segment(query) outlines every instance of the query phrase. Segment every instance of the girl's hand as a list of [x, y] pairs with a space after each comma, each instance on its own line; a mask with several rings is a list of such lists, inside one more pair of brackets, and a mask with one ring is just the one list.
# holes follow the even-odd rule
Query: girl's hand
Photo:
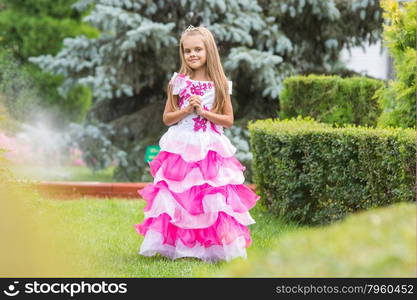
[[185, 111], [189, 114], [193, 113], [194, 112], [195, 100], [195, 95], [193, 95], [188, 99], [189, 103], [186, 108], [185, 106]]
[[201, 114], [203, 110], [203, 109], [201, 105], [201, 101], [200, 97], [196, 95], [192, 95], [189, 100], [189, 102], [190, 104], [198, 115], [202, 115]]
[[184, 110], [188, 113], [186, 114], [190, 114], [194, 112], [194, 107], [190, 102], [187, 107], [184, 108]]

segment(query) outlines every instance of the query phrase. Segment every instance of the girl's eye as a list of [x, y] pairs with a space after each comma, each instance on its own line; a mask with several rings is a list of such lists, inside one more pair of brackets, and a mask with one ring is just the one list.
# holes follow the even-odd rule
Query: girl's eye
[[[191, 50], [188, 49], [183, 52], [187, 54], [191, 53]], [[197, 48], [196, 47], [195, 52], [199, 52], [203, 49], [200, 48]]]

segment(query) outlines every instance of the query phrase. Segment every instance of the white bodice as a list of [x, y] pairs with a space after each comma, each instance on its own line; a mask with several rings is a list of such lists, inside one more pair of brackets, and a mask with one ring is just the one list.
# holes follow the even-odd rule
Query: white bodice
[[[199, 95], [201, 100], [201, 104], [204, 109], [209, 110], [213, 107], [215, 100], [215, 92], [214, 83], [211, 81], [203, 81], [191, 80], [189, 77], [182, 74], [174, 73], [174, 74], [170, 82], [173, 86], [173, 94], [178, 96], [179, 101], [178, 104], [181, 110], [189, 105], [189, 99], [191, 95]], [[181, 120], [174, 126], [178, 126], [182, 129], [193, 130], [197, 133], [204, 132], [211, 130], [213, 126], [221, 133], [223, 133], [223, 126], [215, 124], [193, 112]], [[229, 95], [232, 91], [232, 82], [229, 80]]]
[[[223, 133], [223, 126], [217, 125], [202, 117], [195, 113], [191, 113], [176, 124], [169, 127], [167, 131], [161, 138], [159, 143], [161, 150], [181, 155], [185, 161], [199, 161], [205, 158], [209, 151], [214, 151], [223, 157], [230, 157], [235, 154], [236, 149], [231, 143], [229, 139]], [[180, 74], [175, 74], [170, 82], [173, 86], [173, 94], [179, 96], [179, 108], [185, 108], [189, 103], [188, 99], [193, 94], [200, 96], [203, 108], [210, 110], [213, 106], [215, 98], [215, 91], [213, 83], [208, 81], [200, 81], [190, 80], [187, 76]], [[231, 82], [229, 82], [229, 93], [231, 93]]]

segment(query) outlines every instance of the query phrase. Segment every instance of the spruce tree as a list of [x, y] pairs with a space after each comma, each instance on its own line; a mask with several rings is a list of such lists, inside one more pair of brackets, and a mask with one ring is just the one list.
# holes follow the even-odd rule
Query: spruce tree
[[[278, 1], [256, 0], [181, 0], [177, 1], [119, 0], [80, 0], [73, 6], [80, 11], [92, 11], [83, 19], [101, 32], [98, 38], [91, 39], [82, 35], [64, 40], [64, 47], [58, 54], [35, 57], [30, 60], [46, 71], [66, 76], [59, 92], [65, 95], [76, 83], [92, 87], [94, 104], [89, 114], [89, 122], [103, 122], [111, 125], [118, 132], [111, 142], [128, 153], [128, 167], [137, 170], [144, 166], [143, 155], [146, 145], [155, 144], [166, 129], [162, 123], [162, 112], [166, 97], [165, 92], [168, 80], [179, 67], [178, 43], [181, 32], [190, 25], [204, 25], [214, 33], [227, 75], [234, 82], [233, 103], [236, 125], [246, 126], [246, 121], [253, 118], [275, 117], [279, 106], [278, 95], [284, 78], [289, 75], [312, 73], [334, 73], [340, 71], [339, 55], [342, 49], [360, 45], [366, 42], [374, 43], [381, 37], [381, 11], [378, 0], [288, 0]], [[130, 171], [123, 166], [119, 173], [129, 180], [137, 180], [141, 171]]]

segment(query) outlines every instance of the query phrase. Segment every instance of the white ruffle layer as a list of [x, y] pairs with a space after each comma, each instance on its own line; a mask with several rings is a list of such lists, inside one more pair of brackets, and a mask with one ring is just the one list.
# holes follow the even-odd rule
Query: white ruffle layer
[[188, 162], [192, 162], [201, 160], [205, 158], [210, 150], [214, 151], [223, 157], [230, 157], [234, 155], [236, 151], [236, 149], [225, 135], [216, 133], [207, 125], [206, 131], [198, 130], [200, 131], [194, 131], [193, 127], [194, 121], [189, 122], [188, 117], [187, 120], [183, 120], [180, 124], [170, 126], [159, 141], [160, 151], [165, 151], [181, 155], [184, 160]]
[[187, 212], [176, 200], [169, 191], [165, 189], [161, 189], [155, 197], [154, 201], [150, 210], [145, 212], [145, 218], [155, 218], [164, 213], [167, 213], [171, 218], [171, 223], [178, 227], [188, 229], [206, 228], [212, 226], [218, 219], [219, 212], [224, 212], [233, 217], [241, 224], [247, 226], [255, 223], [255, 221], [248, 212], [240, 213], [233, 211], [232, 207], [226, 203], [226, 200], [223, 194], [219, 193], [205, 195], [202, 201], [204, 214], [193, 215]]
[[167, 244], [163, 244], [163, 239], [160, 233], [149, 229], [140, 247], [139, 254], [146, 256], [152, 256], [158, 253], [171, 259], [175, 259], [185, 257], [193, 257], [198, 258], [204, 261], [213, 262], [222, 260], [229, 261], [235, 258], [240, 257], [247, 258], [244, 237], [239, 237], [230, 244], [220, 245], [216, 245], [205, 248], [202, 244], [197, 244], [192, 248], [185, 246], [179, 239], [175, 247]]

